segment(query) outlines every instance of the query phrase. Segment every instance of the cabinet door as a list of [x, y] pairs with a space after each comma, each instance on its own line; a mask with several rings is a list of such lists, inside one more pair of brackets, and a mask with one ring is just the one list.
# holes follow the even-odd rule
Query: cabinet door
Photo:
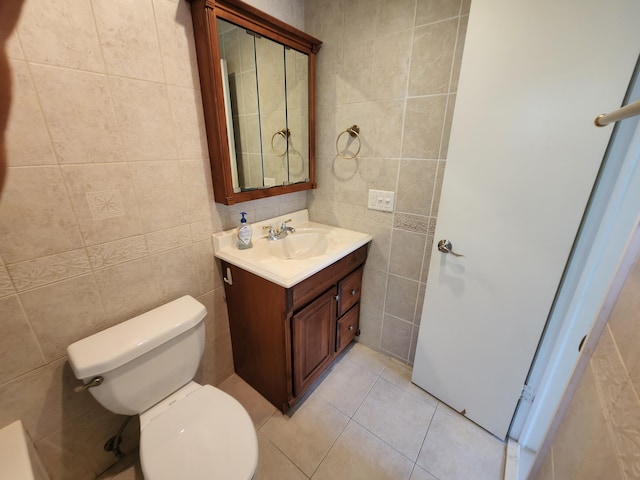
[[294, 396], [299, 396], [322, 372], [327, 364], [332, 360], [334, 352], [335, 330], [335, 294], [335, 288], [331, 288], [302, 310], [293, 316], [292, 322], [293, 356], [293, 378]]

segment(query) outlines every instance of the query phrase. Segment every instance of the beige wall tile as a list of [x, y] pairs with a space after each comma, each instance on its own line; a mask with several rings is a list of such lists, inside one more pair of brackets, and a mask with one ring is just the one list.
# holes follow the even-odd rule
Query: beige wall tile
[[218, 385], [234, 373], [233, 358], [231, 339], [229, 331], [226, 331], [209, 341], [205, 343], [205, 350], [197, 373], [194, 380], [201, 384]]
[[65, 359], [60, 359], [17, 378], [0, 386], [0, 425], [6, 425], [18, 419], [22, 420], [31, 439], [36, 442], [83, 416], [92, 413], [101, 408], [90, 395], [79, 395], [73, 391], [74, 387], [80, 384], [73, 374]]
[[211, 184], [211, 175], [208, 160], [185, 160], [180, 162], [180, 172], [185, 194], [185, 198], [187, 213], [186, 217], [192, 222], [200, 221], [211, 217], [209, 205], [213, 204], [213, 190]]
[[95, 271], [95, 279], [106, 314], [106, 321], [104, 327], [111, 326], [139, 315], [156, 307], [162, 303], [158, 291], [154, 277], [153, 267], [149, 258], [146, 257]]
[[539, 471], [536, 480], [555, 480], [553, 473], [553, 450], [551, 449], [547, 455], [542, 466]]
[[368, 251], [367, 266], [370, 268], [384, 271], [388, 271], [391, 241], [391, 233], [392, 229], [387, 227], [375, 225], [368, 225], [367, 228], [361, 230], [372, 235], [373, 239]]
[[19, 376], [43, 365], [44, 361], [35, 337], [30, 327], [17, 297], [13, 295], [0, 300], [0, 317], [2, 321], [0, 325], [0, 384]]
[[466, 34], [469, 16], [467, 15], [461, 17], [458, 29], [456, 48], [453, 64], [453, 69], [451, 79], [451, 85], [449, 91], [452, 92], [457, 92], [460, 72], [464, 47], [464, 41]]
[[389, 267], [389, 272], [411, 279], [419, 280], [421, 272], [422, 262], [422, 256], [424, 251], [426, 239], [426, 235], [394, 229], [393, 233]]
[[461, 2], [458, 0], [417, 0], [416, 17], [415, 22], [415, 26], [431, 23], [453, 17], [460, 14]]
[[413, 326], [411, 323], [389, 315], [385, 315], [382, 330], [381, 347], [382, 351], [387, 352], [406, 362], [408, 358], [409, 354]]
[[148, 249], [144, 236], [141, 235], [87, 247], [88, 256], [92, 266], [95, 269], [111, 266], [126, 262], [148, 255]]
[[159, 290], [160, 298], [163, 303], [173, 300], [184, 295], [190, 295], [197, 297], [202, 293], [200, 280], [195, 259], [194, 250], [191, 245], [181, 247], [156, 254], [150, 257], [152, 262], [155, 280]]
[[384, 308], [384, 300], [386, 288], [387, 272], [375, 269], [366, 264], [363, 276], [362, 287], [361, 305], [374, 309], [381, 310]]
[[447, 97], [446, 95], [434, 95], [436, 96], [409, 98], [407, 102], [404, 129], [404, 135], [402, 143], [402, 157], [407, 158], [414, 158], [437, 159], [439, 154], [441, 144]]
[[411, 73], [409, 77], [409, 95], [413, 96], [448, 93], [455, 47], [457, 36], [459, 19], [456, 17], [452, 19], [416, 28], [413, 39], [413, 46], [411, 50]]
[[416, 311], [412, 322], [416, 325], [420, 325], [423, 308], [425, 294], [426, 292], [426, 283], [420, 283], [418, 291], [418, 297], [416, 305]]
[[210, 218], [206, 218], [208, 219], [192, 223], [190, 225], [192, 239], [195, 241], [202, 240], [210, 237], [213, 233], [213, 229]]
[[135, 186], [144, 232], [150, 232], [184, 224], [190, 222], [186, 217], [186, 205], [184, 192], [180, 175], [180, 169], [178, 161], [169, 161], [167, 162], [140, 162], [130, 164], [131, 175]]
[[409, 365], [413, 365], [415, 357], [420, 327], [418, 325], [414, 325], [413, 330], [410, 348], [408, 361]]
[[189, 2], [178, 2], [172, 3], [165, 0], [154, 0], [153, 5], [156, 25], [166, 80], [168, 85], [177, 85], [184, 87], [200, 89], [200, 82], [198, 75], [198, 66], [196, 60], [196, 50], [193, 35], [193, 24], [191, 20], [191, 11]]
[[395, 0], [393, 1], [380, 1], [377, 16], [376, 34], [383, 35], [387, 33], [391, 33], [407, 29], [413, 27], [415, 15], [416, 0]]
[[640, 294], [640, 259], [637, 259], [628, 276], [609, 319], [609, 326], [625, 366], [637, 391], [640, 391], [640, 350], [638, 346], [640, 342]]
[[55, 164], [56, 160], [33, 83], [26, 63], [19, 61], [10, 61], [13, 89], [12, 107], [9, 115], [6, 133], [6, 144], [8, 164], [14, 166]]
[[616, 458], [615, 448], [607, 427], [598, 392], [591, 367], [585, 372], [571, 405], [556, 436], [554, 443], [554, 466], [555, 478], [559, 479], [570, 478], [602, 478], [619, 479], [624, 478], [620, 472]]
[[[346, 45], [352, 45], [356, 42], [361, 42], [362, 44], [369, 45], [375, 40], [378, 11], [381, 7], [381, 2], [377, 0], [354, 0], [341, 5], [344, 12], [344, 19], [345, 25], [349, 27], [344, 29], [344, 41]], [[349, 49], [345, 49], [346, 54]]]
[[32, 62], [63, 66], [71, 68], [100, 72], [104, 72], [104, 64], [96, 30], [90, 2], [79, 3], [74, 0], [56, 0], [50, 1], [30, 0], [25, 2], [18, 27], [18, 33], [23, 51], [27, 60]]
[[114, 113], [107, 79], [105, 75], [47, 66], [31, 65], [31, 72], [40, 100], [59, 163], [117, 162], [125, 160], [119, 131]]
[[80, 249], [46, 257], [42, 257], [29, 261], [8, 265], [7, 268], [17, 291], [22, 291], [42, 286], [69, 278], [89, 273], [91, 270], [89, 261], [85, 249]]
[[16, 293], [16, 291], [12, 281], [7, 270], [6, 266], [2, 262], [0, 258], [0, 298]]
[[409, 322], [413, 321], [416, 305], [418, 290], [419, 286], [418, 282], [405, 278], [390, 274], [388, 277], [386, 297], [385, 308], [385, 313], [389, 314]]
[[14, 31], [9, 37], [5, 46], [7, 56], [9, 59], [24, 60], [24, 55], [22, 51], [16, 31]]
[[398, 183], [398, 189], [396, 199], [396, 210], [400, 212], [405, 212], [425, 216], [430, 214], [432, 198], [435, 184], [437, 165], [437, 161], [429, 160], [402, 160], [400, 163], [400, 169]]
[[0, 207], [0, 253], [6, 263], [13, 263], [83, 247], [82, 239], [58, 167], [10, 167]]
[[[426, 241], [425, 248], [421, 278], [421, 282], [425, 283], [427, 282], [431, 257], [434, 253], [434, 239], [433, 234], [429, 234]], [[435, 219], [430, 217], [430, 225], [435, 225]]]
[[177, 158], [175, 137], [166, 86], [152, 82], [114, 77], [110, 77], [110, 82], [116, 115], [127, 156], [130, 161], [173, 159]]
[[67, 346], [74, 342], [101, 330], [101, 324], [106, 318], [97, 286], [92, 275], [84, 275], [33, 290], [21, 293], [20, 299], [43, 351], [45, 358], [49, 362], [65, 355]]
[[223, 288], [217, 288], [197, 298], [206, 308], [207, 314], [205, 318], [206, 326], [206, 336], [207, 340], [213, 339], [225, 332], [229, 330], [229, 321], [225, 295]]
[[591, 359], [591, 364], [593, 368], [593, 373], [599, 388], [601, 396], [604, 415], [608, 417], [622, 391], [627, 380], [627, 374], [625, 368], [614, 340], [611, 335], [609, 327], [606, 326], [599, 340], [596, 348]]
[[85, 165], [68, 165], [61, 167], [65, 183], [68, 189], [75, 214], [86, 245], [95, 245], [129, 237], [142, 233], [142, 226], [135, 193], [129, 168], [126, 163], [102, 163]]
[[[110, 74], [140, 79], [158, 81], [164, 81], [164, 75], [154, 18], [154, 14], [151, 0], [92, 0], [95, 20], [107, 70]], [[126, 15], [121, 14], [126, 11]]]
[[456, 98], [456, 94], [453, 94], [448, 97], [443, 136], [439, 157], [441, 159], [446, 160], [448, 153], [448, 149], [450, 138], [453, 116], [455, 105]]
[[168, 86], [168, 97], [173, 119], [173, 129], [175, 134], [179, 159], [209, 159], [209, 154], [206, 142], [206, 134], [204, 120], [204, 114], [202, 108], [202, 99], [199, 93], [192, 88], [187, 88]]
[[375, 45], [373, 77], [374, 78], [373, 89], [374, 98], [382, 100], [402, 98], [406, 95], [407, 81], [409, 74], [410, 55], [413, 30], [408, 29], [384, 35], [378, 35], [375, 40]]
[[206, 239], [192, 244], [193, 253], [195, 262], [194, 269], [194, 273], [197, 273], [200, 283], [200, 293], [205, 293], [216, 288], [215, 281], [215, 269], [212, 239]]

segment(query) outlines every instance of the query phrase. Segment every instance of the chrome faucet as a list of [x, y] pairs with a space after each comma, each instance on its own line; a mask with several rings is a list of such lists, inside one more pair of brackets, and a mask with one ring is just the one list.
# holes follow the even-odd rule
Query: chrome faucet
[[285, 225], [292, 220], [290, 219], [283, 221], [279, 227], [273, 226], [263, 226], [263, 228], [267, 233], [267, 238], [271, 241], [278, 240], [285, 237], [289, 233], [295, 232], [295, 228]]

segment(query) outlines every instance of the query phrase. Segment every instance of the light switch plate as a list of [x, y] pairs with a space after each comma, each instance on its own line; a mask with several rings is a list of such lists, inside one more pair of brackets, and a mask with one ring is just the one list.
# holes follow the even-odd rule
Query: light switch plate
[[370, 209], [389, 212], [393, 212], [395, 203], [395, 192], [391, 191], [387, 191], [373, 190], [370, 189], [368, 195], [368, 208]]

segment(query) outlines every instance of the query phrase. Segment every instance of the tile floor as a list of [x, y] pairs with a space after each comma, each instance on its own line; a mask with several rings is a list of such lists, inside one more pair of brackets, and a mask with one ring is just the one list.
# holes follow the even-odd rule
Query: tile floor
[[[290, 416], [283, 415], [235, 374], [218, 386], [238, 399], [250, 413], [258, 432], [259, 450], [258, 480], [383, 480], [498, 480], [503, 478], [505, 444], [495, 438], [411, 383], [411, 371], [406, 366], [356, 343], [328, 371], [317, 386]], [[108, 474], [99, 478], [114, 480], [138, 480], [143, 478], [139, 465], [135, 462], [117, 474]]]

